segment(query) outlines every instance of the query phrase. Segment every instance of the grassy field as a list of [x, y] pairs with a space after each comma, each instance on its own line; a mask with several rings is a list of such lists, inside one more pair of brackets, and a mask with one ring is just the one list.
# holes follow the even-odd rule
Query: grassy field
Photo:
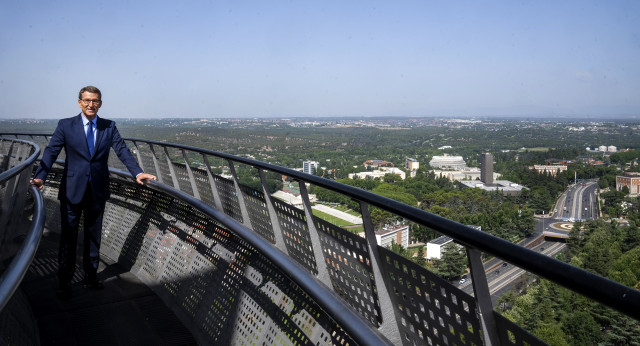
[[351, 225], [353, 224], [347, 221], [328, 214], [318, 210], [314, 209], [312, 209], [313, 215], [340, 227]]
[[[345, 220], [336, 217], [315, 209], [312, 209], [313, 215], [331, 223], [339, 227], [345, 228], [347, 230], [353, 233], [363, 232], [364, 230], [362, 225], [355, 225]], [[345, 211], [347, 210], [342, 210]]]
[[360, 213], [348, 208], [348, 207], [341, 205], [337, 206], [334, 206], [333, 208], [357, 217], [361, 217], [361, 215]]

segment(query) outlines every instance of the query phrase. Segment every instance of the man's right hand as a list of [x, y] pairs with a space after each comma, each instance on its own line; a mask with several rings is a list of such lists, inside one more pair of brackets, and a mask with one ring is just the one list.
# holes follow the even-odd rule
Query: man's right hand
[[35, 178], [33, 179], [31, 179], [30, 182], [31, 185], [36, 187], [40, 190], [44, 189], [43, 188], [43, 181], [41, 179]]

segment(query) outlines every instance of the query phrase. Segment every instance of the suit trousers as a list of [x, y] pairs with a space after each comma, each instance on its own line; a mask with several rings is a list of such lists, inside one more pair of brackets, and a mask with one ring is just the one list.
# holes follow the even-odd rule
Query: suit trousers
[[103, 216], [106, 202], [96, 201], [89, 181], [82, 200], [80, 204], [71, 204], [64, 198], [60, 199], [61, 225], [61, 231], [58, 256], [58, 278], [61, 284], [67, 284], [71, 282], [75, 271], [77, 242], [80, 219], [84, 213], [83, 226], [83, 233], [84, 237], [83, 248], [83, 260], [84, 278], [85, 282], [91, 282], [97, 280], [97, 270], [99, 265], [101, 236]]

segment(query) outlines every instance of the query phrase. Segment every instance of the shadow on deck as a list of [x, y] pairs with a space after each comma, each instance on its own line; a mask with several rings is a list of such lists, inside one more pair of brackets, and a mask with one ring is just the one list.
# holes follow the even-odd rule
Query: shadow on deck
[[65, 302], [57, 299], [55, 293], [57, 286], [57, 256], [58, 234], [46, 229], [38, 251], [21, 286], [29, 301], [39, 328], [41, 345], [195, 345], [196, 341], [188, 330], [154, 292], [123, 267], [111, 259], [102, 254], [98, 277], [105, 283], [105, 290], [95, 291], [84, 288], [82, 284], [82, 261], [78, 259], [75, 276], [72, 282], [73, 297]]

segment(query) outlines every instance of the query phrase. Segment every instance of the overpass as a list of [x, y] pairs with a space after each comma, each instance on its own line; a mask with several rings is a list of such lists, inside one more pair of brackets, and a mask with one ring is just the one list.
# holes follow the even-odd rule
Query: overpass
[[[105, 260], [99, 275], [106, 281], [106, 291], [95, 292], [74, 288], [74, 297], [69, 303], [53, 302], [55, 259], [54, 247], [59, 221], [56, 196], [62, 170], [60, 165], [52, 171], [43, 194], [27, 185], [35, 162], [51, 135], [5, 134], [0, 142], [0, 165], [2, 253], [6, 258], [0, 285], [0, 343], [25, 344], [75, 343], [142, 344], [153, 342], [151, 335], [164, 344], [287, 344], [396, 345], [435, 344], [537, 345], [543, 343], [493, 310], [480, 252], [485, 252], [640, 320], [640, 292], [458, 223], [363, 190], [263, 162], [189, 146], [131, 138], [126, 140], [143, 169], [160, 179], [138, 186], [114, 156], [111, 165], [111, 198], [105, 211], [102, 248]], [[474, 293], [472, 297], [422, 267], [376, 244], [369, 208], [378, 207], [408, 221], [418, 223], [451, 237], [467, 249]], [[366, 237], [362, 238], [312, 215], [307, 183], [337, 192], [359, 202]], [[279, 179], [283, 174], [299, 182], [303, 206], [302, 210], [269, 196], [269, 179]], [[240, 183], [237, 171], [252, 172], [253, 186]], [[229, 166], [231, 179], [216, 174], [215, 167]], [[61, 329], [70, 334], [59, 335]]]
[[549, 231], [545, 231], [544, 230], [543, 235], [545, 238], [549, 238], [560, 239], [565, 240], [569, 238], [569, 236], [567, 232], [557, 232]]

